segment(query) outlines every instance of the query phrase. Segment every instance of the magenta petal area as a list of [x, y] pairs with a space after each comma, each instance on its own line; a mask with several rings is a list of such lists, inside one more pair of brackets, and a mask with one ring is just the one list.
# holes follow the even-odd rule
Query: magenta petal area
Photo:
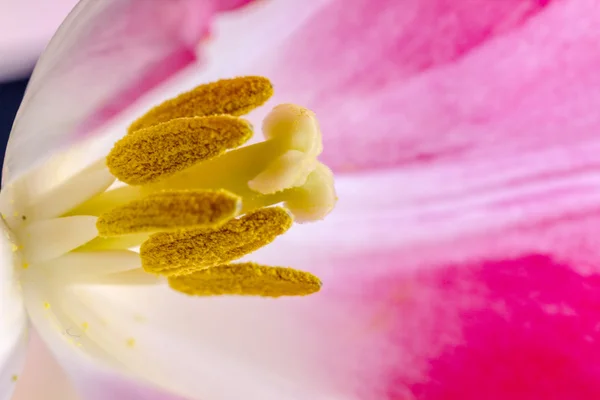
[[599, 123], [584, 110], [576, 110], [582, 100], [594, 105], [596, 95], [589, 90], [575, 97], [564, 97], [563, 92], [573, 91], [582, 84], [589, 88], [600, 56], [596, 45], [598, 37], [592, 27], [597, 25], [600, 14], [592, 1], [509, 0], [503, 1], [473, 0], [334, 0], [313, 16], [265, 61], [269, 75], [276, 84], [277, 92], [314, 110], [320, 117], [324, 138], [323, 160], [337, 172], [420, 166], [450, 159], [463, 159], [473, 153], [493, 151], [499, 140], [523, 145], [534, 136], [539, 138], [555, 136], [549, 122], [561, 119], [566, 113], [596, 130]]
[[237, 9], [251, 3], [257, 0], [219, 0], [215, 1], [215, 6], [218, 11], [228, 11]]
[[545, 399], [549, 400], [600, 399], [600, 325], [600, 275], [584, 275], [575, 271], [572, 265], [564, 264], [542, 254], [528, 254], [514, 259], [492, 260], [470, 265], [448, 265], [380, 282], [371, 287], [377, 298], [388, 304], [393, 299], [394, 307], [379, 327], [387, 332], [391, 341], [399, 348], [396, 365], [386, 373], [387, 385], [383, 399], [456, 400], [522, 400]]

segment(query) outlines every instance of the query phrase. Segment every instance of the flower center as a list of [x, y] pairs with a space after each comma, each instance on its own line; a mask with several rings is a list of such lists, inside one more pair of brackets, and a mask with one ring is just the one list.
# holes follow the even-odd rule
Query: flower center
[[314, 113], [299, 106], [288, 104], [276, 106], [262, 124], [266, 141], [240, 148], [253, 134], [251, 125], [239, 116], [263, 104], [272, 95], [272, 85], [263, 77], [246, 77], [219, 81], [201, 86], [155, 107], [131, 125], [126, 136], [117, 142], [106, 157], [47, 190], [39, 190], [35, 172], [9, 186], [0, 196], [0, 208], [7, 223], [16, 235], [22, 248], [24, 279], [58, 279], [78, 282], [99, 281], [138, 283], [155, 282], [164, 276], [175, 291], [197, 296], [234, 294], [267, 296], [306, 295], [320, 290], [320, 281], [309, 273], [283, 267], [269, 267], [247, 262], [235, 264], [230, 263], [270, 243], [290, 228], [294, 222], [307, 222], [323, 219], [336, 203], [332, 173], [316, 159], [322, 149], [320, 132]]

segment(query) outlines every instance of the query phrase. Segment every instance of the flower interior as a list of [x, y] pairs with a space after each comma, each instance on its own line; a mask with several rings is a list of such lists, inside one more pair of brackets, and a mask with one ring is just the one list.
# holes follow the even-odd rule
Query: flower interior
[[312, 274], [287, 267], [261, 265], [251, 262], [234, 262], [272, 242], [294, 224], [323, 219], [334, 207], [336, 200], [331, 171], [317, 160], [322, 148], [319, 127], [314, 114], [305, 108], [290, 104], [277, 105], [263, 121], [264, 141], [242, 147], [253, 135], [253, 127], [240, 116], [264, 104], [273, 93], [271, 82], [261, 77], [240, 77], [203, 85], [156, 106], [134, 122], [108, 154], [50, 190], [33, 195], [32, 179], [18, 180], [3, 190], [0, 205], [4, 219], [10, 230], [22, 280], [60, 280], [64, 282], [146, 284], [166, 280], [173, 290], [192, 296], [245, 295], [274, 297], [306, 295], [317, 292], [321, 286], [320, 280]]

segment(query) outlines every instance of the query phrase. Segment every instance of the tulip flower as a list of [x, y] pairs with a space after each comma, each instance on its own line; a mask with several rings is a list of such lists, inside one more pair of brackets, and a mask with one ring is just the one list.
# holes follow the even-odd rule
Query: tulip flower
[[600, 350], [598, 253], [597, 249], [599, 182], [596, 166], [599, 40], [600, 7], [592, 0], [537, 1], [333, 0], [242, 2], [236, 1], [114, 1], [81, 3], [62, 26], [38, 64], [8, 144], [0, 206], [6, 223], [2, 277], [2, 389], [9, 393], [26, 343], [26, 317], [85, 398], [267, 399], [413, 400], [478, 399], [597, 399], [600, 393], [595, 359]]

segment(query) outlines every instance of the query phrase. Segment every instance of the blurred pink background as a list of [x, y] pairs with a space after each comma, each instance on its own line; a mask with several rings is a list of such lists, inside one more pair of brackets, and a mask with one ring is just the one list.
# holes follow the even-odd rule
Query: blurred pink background
[[77, 2], [77, 0], [0, 0], [0, 81], [11, 80], [28, 74], [34, 66], [35, 62], [54, 32], [69, 12]]

